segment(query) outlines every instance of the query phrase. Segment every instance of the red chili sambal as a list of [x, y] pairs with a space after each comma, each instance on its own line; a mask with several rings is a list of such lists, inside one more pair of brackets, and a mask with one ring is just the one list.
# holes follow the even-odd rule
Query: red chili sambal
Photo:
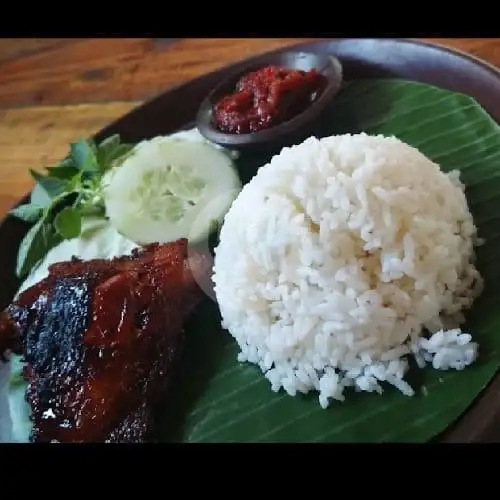
[[300, 113], [313, 103], [326, 87], [327, 83], [326, 77], [314, 69], [309, 71], [291, 70], [276, 66], [268, 66], [243, 76], [237, 83], [235, 92], [222, 98], [213, 108], [214, 125], [222, 132], [236, 134], [244, 134], [267, 129], [292, 118]]

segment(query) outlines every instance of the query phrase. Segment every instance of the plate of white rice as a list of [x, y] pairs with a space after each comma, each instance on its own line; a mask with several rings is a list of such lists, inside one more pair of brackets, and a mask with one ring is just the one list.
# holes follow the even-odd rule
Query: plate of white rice
[[258, 364], [273, 391], [283, 390], [291, 396], [316, 392], [321, 408], [327, 408], [331, 400], [345, 401], [350, 389], [382, 394], [386, 384], [390, 384], [407, 396], [414, 396], [415, 390], [405, 379], [410, 354], [422, 369], [428, 362], [436, 370], [462, 370], [476, 359], [478, 345], [469, 333], [461, 330], [463, 311], [469, 309], [482, 290], [483, 280], [475, 265], [475, 246], [481, 244], [457, 170], [446, 173], [416, 149], [394, 137], [373, 136], [362, 133], [308, 139], [299, 145], [284, 149], [259, 171], [233, 204], [225, 219], [216, 249], [213, 282], [224, 325], [239, 345], [238, 361]]

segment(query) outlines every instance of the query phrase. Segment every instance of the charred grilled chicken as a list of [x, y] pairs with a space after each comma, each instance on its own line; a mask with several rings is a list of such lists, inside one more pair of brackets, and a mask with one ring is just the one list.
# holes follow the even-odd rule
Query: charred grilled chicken
[[35, 442], [143, 442], [152, 438], [154, 406], [165, 396], [175, 359], [182, 344], [184, 320], [202, 298], [202, 292], [193, 275], [209, 277], [209, 259], [201, 254], [187, 257], [187, 241], [181, 240], [164, 245], [153, 244], [129, 256], [111, 260], [71, 261], [51, 266], [48, 277], [24, 292], [0, 316], [0, 354], [9, 351], [22, 355], [26, 363], [25, 374], [28, 384], [26, 399], [31, 409], [33, 428], [31, 440]]

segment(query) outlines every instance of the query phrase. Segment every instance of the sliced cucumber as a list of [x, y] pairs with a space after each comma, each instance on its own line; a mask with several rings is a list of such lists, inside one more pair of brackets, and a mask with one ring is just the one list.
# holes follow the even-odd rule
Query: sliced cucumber
[[207, 142], [197, 142], [177, 139], [169, 137], [158, 137], [150, 141], [142, 141], [122, 164], [105, 177], [103, 192], [107, 216], [118, 231], [131, 240], [140, 245], [156, 242], [163, 243], [182, 238], [186, 238], [195, 243], [206, 237], [209, 232], [214, 220], [221, 221], [233, 201], [241, 190], [241, 182], [231, 157], [225, 152]]

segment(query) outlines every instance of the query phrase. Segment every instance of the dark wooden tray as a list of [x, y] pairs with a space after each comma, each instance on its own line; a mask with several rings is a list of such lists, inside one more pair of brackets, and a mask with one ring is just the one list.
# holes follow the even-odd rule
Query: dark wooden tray
[[[388, 77], [404, 78], [467, 94], [476, 99], [496, 121], [500, 124], [500, 71], [488, 64], [471, 56], [442, 47], [414, 41], [394, 39], [336, 39], [331, 41], [306, 43], [276, 51], [303, 50], [336, 55], [343, 64], [345, 78]], [[199, 105], [207, 94], [219, 81], [249, 62], [248, 60], [206, 75], [188, 83], [169, 90], [108, 126], [95, 136], [99, 140], [118, 132], [125, 141], [133, 142], [161, 134], [167, 134], [192, 125]], [[439, 437], [440, 442], [500, 442], [500, 377], [496, 377], [458, 422]], [[0, 252], [1, 272], [0, 307], [6, 306], [20, 285], [14, 274], [16, 256], [19, 244], [27, 229], [27, 225], [10, 217], [0, 224]], [[256, 63], [260, 56], [253, 59]]]

